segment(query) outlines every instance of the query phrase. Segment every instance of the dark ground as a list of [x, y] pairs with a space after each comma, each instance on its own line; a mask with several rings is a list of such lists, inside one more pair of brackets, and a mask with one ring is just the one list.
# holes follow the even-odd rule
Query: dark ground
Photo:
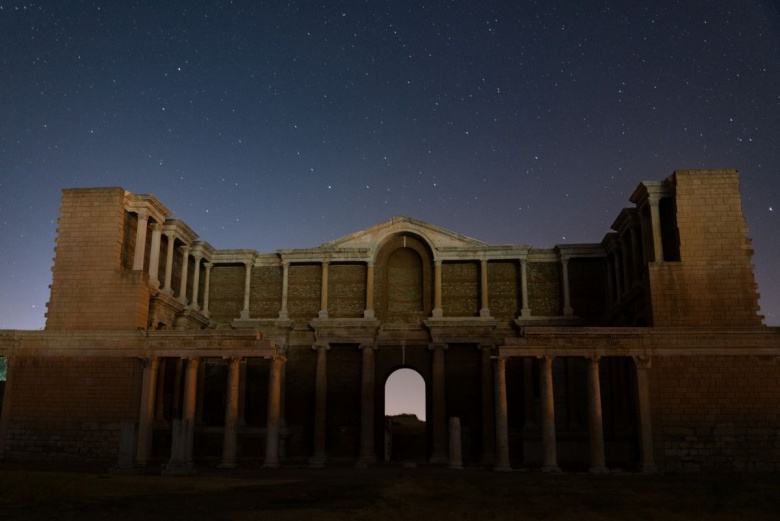
[[0, 519], [49, 520], [199, 520], [301, 519], [402, 520], [519, 520], [530, 519], [599, 520], [618, 519], [647, 520], [780, 520], [780, 476], [735, 474], [699, 475], [650, 475], [622, 474], [602, 476], [570, 473], [551, 475], [534, 472], [497, 473], [474, 469], [459, 471], [427, 467], [376, 466], [364, 471], [347, 466], [317, 470], [286, 468], [278, 470], [244, 469], [221, 471], [200, 468], [197, 475], [188, 477], [126, 476], [85, 469], [75, 472], [49, 469], [33, 471], [0, 465]]

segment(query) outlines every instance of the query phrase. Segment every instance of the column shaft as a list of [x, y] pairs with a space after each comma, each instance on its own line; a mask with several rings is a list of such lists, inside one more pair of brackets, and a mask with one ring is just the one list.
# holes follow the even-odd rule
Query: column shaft
[[443, 316], [442, 301], [442, 262], [437, 260], [438, 261], [434, 261], [434, 306], [432, 312], [432, 318], [440, 318]]
[[495, 471], [507, 471], [511, 470], [509, 455], [508, 412], [508, 408], [506, 388], [506, 359], [499, 358], [495, 360], [494, 382], [495, 404], [495, 424], [496, 460], [494, 468]]
[[228, 373], [226, 397], [225, 424], [223, 438], [223, 447], [222, 460], [219, 466], [221, 468], [234, 468], [236, 465], [237, 443], [239, 386], [241, 358], [236, 357], [228, 359]]
[[283, 262], [282, 265], [283, 272], [282, 281], [282, 298], [281, 307], [278, 318], [281, 320], [286, 320], [289, 318], [288, 313], [288, 290], [289, 272], [290, 262]]
[[173, 262], [175, 239], [174, 235], [171, 233], [166, 233], [167, 240], [166, 265], [165, 278], [163, 292], [168, 295], [172, 295], [173, 291], [171, 287]]
[[374, 318], [374, 264], [372, 261], [368, 261], [366, 269], [366, 301], [364, 314], [364, 318]]
[[480, 317], [490, 317], [488, 283], [488, 261], [484, 259], [480, 261], [480, 292], [481, 302]]
[[326, 437], [327, 415], [327, 345], [316, 345], [312, 347], [317, 353], [317, 358], [315, 388], [314, 440], [314, 450], [313, 455], [309, 462], [311, 467], [318, 468], [324, 467], [326, 459]]
[[640, 471], [649, 473], [656, 471], [656, 466], [654, 462], [654, 453], [652, 435], [652, 429], [648, 372], [651, 365], [651, 359], [647, 357], [637, 356], [634, 359], [636, 368], [637, 400], [640, 429]]
[[601, 400], [599, 366], [599, 357], [594, 356], [587, 359], [588, 368], [587, 373], [588, 407], [590, 451], [590, 471], [593, 473], [603, 473], [608, 472], [605, 462], [605, 456]]
[[493, 363], [491, 360], [491, 353], [494, 346], [490, 344], [482, 344], [479, 346], [481, 353], [481, 396], [482, 418], [482, 465], [487, 467], [494, 464], [496, 452], [496, 437], [495, 426], [496, 426], [494, 401], [495, 397], [495, 383], [493, 373]]
[[564, 316], [573, 316], [573, 310], [571, 306], [570, 297], [569, 284], [568, 263], [569, 259], [564, 256], [561, 257], [562, 271], [562, 279], [563, 291], [564, 303], [563, 312]]
[[150, 283], [151, 287], [156, 290], [160, 287], [159, 274], [159, 263], [161, 236], [162, 224], [158, 223], [154, 223], [152, 226], [152, 237], [149, 269]]
[[188, 361], [185, 376], [185, 390], [183, 408], [182, 414], [183, 426], [186, 431], [185, 462], [188, 467], [193, 467], [193, 449], [195, 418], [197, 403], [197, 397], [200, 361], [200, 358], [190, 358]]
[[201, 311], [204, 316], [210, 317], [209, 305], [210, 289], [210, 282], [211, 270], [214, 263], [208, 262], [204, 264], [205, 270], [205, 283], [203, 301], [203, 307]]
[[148, 225], [148, 213], [146, 209], [142, 209], [136, 214], [138, 215], [134, 255], [133, 266], [133, 270], [143, 270], [144, 268], [145, 253], [147, 229]]
[[144, 359], [144, 366], [142, 380], [141, 398], [138, 433], [136, 464], [141, 467], [146, 465], [150, 457], [153, 427], [157, 374], [159, 366], [159, 358], [152, 358], [150, 359]]
[[446, 409], [445, 369], [444, 352], [447, 346], [445, 343], [435, 343], [430, 346], [433, 352], [432, 376], [433, 384], [433, 424], [432, 428], [433, 432], [433, 448], [430, 463], [447, 463], [447, 432]]
[[375, 368], [374, 351], [375, 347], [372, 345], [361, 345], [362, 355], [361, 398], [361, 422], [360, 455], [357, 465], [359, 467], [367, 467], [368, 464], [376, 461], [376, 456], [374, 450], [374, 432], [375, 410], [374, 398], [375, 378]]
[[271, 368], [269, 381], [268, 404], [267, 430], [266, 449], [264, 467], [273, 469], [280, 467], [279, 454], [279, 445], [281, 402], [282, 367], [285, 361], [283, 357], [276, 355], [271, 362]]
[[662, 239], [660, 215], [659, 204], [659, 198], [651, 197], [647, 199], [650, 206], [652, 235], [654, 252], [653, 261], [658, 262], [662, 262], [664, 259], [663, 243]]
[[527, 270], [527, 260], [521, 258], [520, 262], [521, 272], [521, 301], [522, 305], [521, 312], [521, 317], [527, 317], [531, 316], [531, 310], [529, 306], [528, 293]]
[[242, 320], [246, 320], [250, 319], [250, 311], [249, 307], [250, 303], [251, 270], [252, 266], [252, 261], [245, 261], [245, 276], [244, 295], [243, 308], [241, 312], [240, 317]]
[[178, 301], [184, 305], [188, 304], [187, 303], [186, 293], [187, 289], [188, 273], [189, 258], [190, 246], [182, 246], [181, 250], [183, 258], [180, 285], [178, 298]]
[[202, 257], [200, 253], [197, 253], [193, 256], [195, 264], [194, 266], [193, 281], [192, 296], [191, 301], [190, 308], [196, 311], [200, 310], [199, 309], [199, 298], [200, 270], [200, 266]]
[[546, 356], [540, 359], [541, 373], [540, 377], [541, 381], [542, 417], [543, 457], [543, 465], [542, 470], [548, 472], [554, 472], [558, 471], [556, 442], [555, 421], [554, 400], [553, 379], [552, 368], [554, 357]]
[[323, 262], [322, 265], [321, 297], [321, 308], [319, 314], [319, 318], [328, 318], [328, 280], [329, 262]]

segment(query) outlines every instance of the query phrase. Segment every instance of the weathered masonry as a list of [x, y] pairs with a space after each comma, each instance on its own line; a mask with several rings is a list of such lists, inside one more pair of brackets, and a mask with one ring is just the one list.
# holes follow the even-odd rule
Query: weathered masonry
[[309, 465], [315, 467], [343, 462], [364, 466], [403, 459], [388, 441], [384, 411], [386, 380], [399, 367], [417, 371], [425, 381], [426, 429], [415, 454], [429, 463], [451, 463], [449, 418], [459, 418], [463, 465], [505, 470], [524, 467], [552, 470], [571, 468], [685, 471], [713, 469], [780, 471], [780, 330], [762, 325], [736, 170], [677, 171], [665, 180], [641, 182], [602, 242], [539, 249], [526, 245], [491, 245], [408, 217], [398, 217], [315, 248], [260, 253], [252, 249], [218, 250], [199, 237], [152, 195], [132, 194], [119, 188], [71, 189], [63, 193], [46, 329], [42, 331], [0, 331], [0, 458], [11, 460], [101, 461], [121, 467], [186, 472], [199, 465]]

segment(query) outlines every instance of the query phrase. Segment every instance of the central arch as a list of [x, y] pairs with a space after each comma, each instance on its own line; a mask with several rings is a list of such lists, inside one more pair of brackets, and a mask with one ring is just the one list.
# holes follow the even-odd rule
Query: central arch
[[412, 234], [401, 233], [387, 239], [380, 248], [376, 256], [375, 279], [375, 306], [377, 318], [394, 322], [411, 323], [420, 322], [431, 314], [433, 286], [432, 282], [433, 262], [433, 254], [426, 242]]
[[385, 408], [384, 460], [388, 462], [422, 462], [426, 460], [427, 451], [426, 446], [426, 385], [422, 376], [415, 370], [408, 367], [400, 367], [391, 372], [385, 382]]

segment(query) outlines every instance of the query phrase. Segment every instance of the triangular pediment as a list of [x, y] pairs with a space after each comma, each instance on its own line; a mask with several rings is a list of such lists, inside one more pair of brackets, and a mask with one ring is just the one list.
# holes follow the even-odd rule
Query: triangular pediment
[[487, 246], [486, 243], [428, 223], [405, 216], [396, 216], [389, 220], [324, 244], [319, 248], [324, 249], [365, 249], [374, 250], [390, 236], [398, 234], [414, 234], [426, 241], [433, 249], [444, 250], [456, 248], [465, 249], [481, 248]]

